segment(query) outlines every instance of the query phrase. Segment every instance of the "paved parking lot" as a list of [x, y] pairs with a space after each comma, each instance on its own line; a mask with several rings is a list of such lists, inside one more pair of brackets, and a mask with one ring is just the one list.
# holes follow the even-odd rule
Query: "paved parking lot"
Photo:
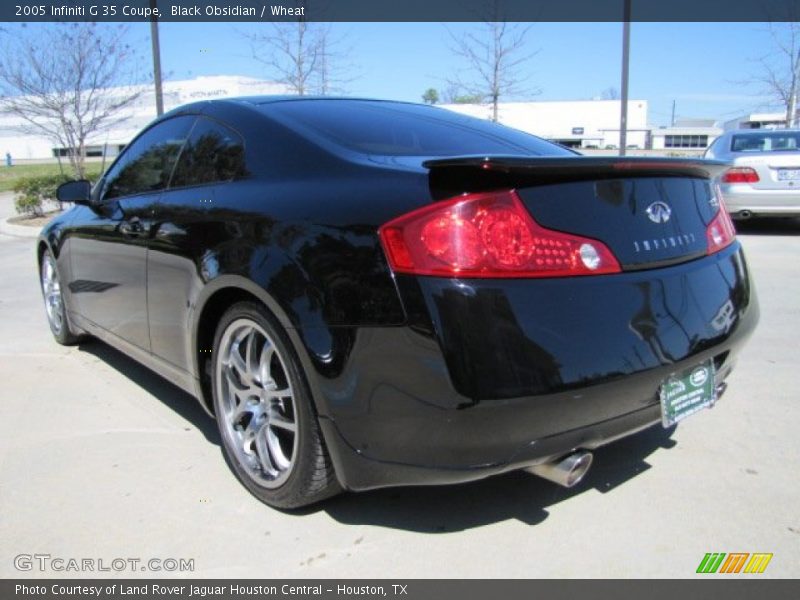
[[[743, 226], [741, 237], [748, 253], [762, 307], [762, 322], [729, 382], [729, 390], [716, 408], [691, 417], [669, 438], [659, 427], [596, 452], [595, 466], [583, 484], [570, 492], [522, 472], [457, 487], [387, 490], [340, 497], [299, 514], [282, 513], [257, 503], [233, 477], [223, 459], [215, 426], [190, 397], [111, 348], [95, 341], [69, 350], [52, 342], [37, 288], [33, 240], [0, 236], [0, 577], [26, 576], [14, 568], [15, 555], [41, 553], [71, 559], [194, 558], [194, 575], [205, 577], [691, 577], [706, 552], [769, 552], [775, 554], [763, 577], [800, 577], [800, 394], [797, 389], [800, 359], [800, 222]], [[49, 572], [45, 576], [78, 576], [82, 574]]]

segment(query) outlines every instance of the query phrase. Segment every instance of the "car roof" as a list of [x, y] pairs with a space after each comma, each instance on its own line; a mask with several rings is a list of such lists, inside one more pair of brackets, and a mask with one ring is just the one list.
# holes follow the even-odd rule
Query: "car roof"
[[732, 135], [753, 135], [776, 134], [800, 134], [800, 129], [743, 129], [739, 130], [732, 130], [726, 133]]
[[403, 101], [358, 97], [278, 95], [262, 95], [260, 96], [240, 96], [200, 100], [175, 107], [156, 120], [158, 121], [178, 115], [191, 114], [214, 113], [226, 106], [248, 106], [256, 110], [262, 106], [276, 103], [293, 102], [338, 102], [379, 103], [397, 105], [433, 107], [425, 104]]
[[256, 105], [262, 105], [280, 102], [297, 102], [314, 101], [337, 102], [365, 102], [384, 103], [401, 104], [420, 105], [420, 103], [411, 102], [388, 99], [382, 99], [363, 97], [327, 96], [311, 95], [263, 95], [259, 96], [248, 96], [232, 97], [208, 100], [207, 102], [213, 103], [224, 102], [231, 102], [246, 103]]

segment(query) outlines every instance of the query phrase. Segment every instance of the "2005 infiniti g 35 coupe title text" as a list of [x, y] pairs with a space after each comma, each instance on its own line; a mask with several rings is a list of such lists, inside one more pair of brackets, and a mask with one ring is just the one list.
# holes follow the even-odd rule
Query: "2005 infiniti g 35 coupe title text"
[[668, 426], [718, 400], [741, 347], [757, 323], [758, 310], [745, 259], [713, 179], [725, 164], [704, 160], [587, 158], [527, 134], [430, 106], [366, 100], [251, 97], [191, 104], [163, 115], [133, 140], [96, 184], [72, 181], [59, 188], [59, 198], [77, 205], [44, 228], [37, 246], [41, 280], [49, 324], [58, 343], [73, 344], [88, 334], [109, 343], [195, 395], [218, 423], [225, 452], [238, 478], [255, 496], [276, 507], [300, 507], [344, 490], [467, 481], [522, 468], [570, 487], [588, 470], [594, 448], [657, 423]]

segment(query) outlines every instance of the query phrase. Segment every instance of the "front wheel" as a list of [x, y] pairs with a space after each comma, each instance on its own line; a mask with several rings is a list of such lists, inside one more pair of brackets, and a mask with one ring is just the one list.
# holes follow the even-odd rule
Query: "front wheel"
[[40, 269], [40, 280], [47, 317], [52, 334], [58, 343], [64, 345], [74, 345], [81, 341], [82, 336], [73, 333], [70, 327], [63, 298], [61, 283], [55, 260], [50, 251], [46, 250], [43, 254]]
[[340, 491], [331, 463], [322, 438], [313, 404], [299, 363], [284, 332], [270, 314], [261, 305], [243, 301], [231, 307], [223, 316], [218, 326], [214, 342], [212, 380], [214, 407], [226, 457], [238, 478], [261, 501], [280, 508], [296, 508], [322, 500]]

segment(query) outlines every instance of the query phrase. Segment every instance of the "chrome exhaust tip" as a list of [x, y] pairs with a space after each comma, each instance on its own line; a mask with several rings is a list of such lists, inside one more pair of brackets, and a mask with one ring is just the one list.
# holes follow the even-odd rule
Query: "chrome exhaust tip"
[[742, 210], [737, 213], [737, 218], [742, 220], [746, 220], [751, 218], [752, 217], [752, 213], [748, 210]]
[[590, 468], [593, 461], [593, 454], [587, 451], [577, 451], [557, 461], [532, 466], [524, 469], [525, 471], [553, 482], [567, 488], [577, 485], [583, 478]]

